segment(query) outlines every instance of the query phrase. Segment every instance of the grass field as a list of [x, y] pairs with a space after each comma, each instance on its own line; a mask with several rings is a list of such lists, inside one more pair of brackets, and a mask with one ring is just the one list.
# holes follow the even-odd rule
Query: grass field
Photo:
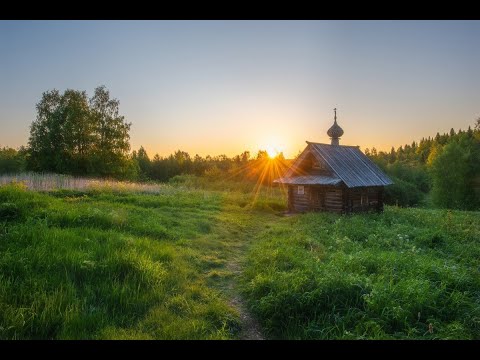
[[250, 338], [249, 323], [257, 319], [265, 338], [316, 339], [343, 338], [480, 338], [480, 217], [478, 212], [455, 212], [387, 207], [383, 214], [340, 216], [329, 214], [306, 214], [289, 217], [277, 216], [285, 207], [285, 199], [278, 189], [264, 189], [254, 197], [246, 185], [214, 184], [190, 178], [178, 178], [173, 185], [156, 187], [152, 193], [140, 187], [105, 186], [73, 190], [28, 191], [21, 184], [0, 186], [0, 339], [227, 339]]
[[[249, 197], [240, 193], [232, 194], [221, 192], [168, 187], [156, 195], [118, 190], [61, 190], [44, 193], [29, 191], [19, 184], [0, 187], [0, 339], [211, 339], [231, 339], [241, 335], [239, 310], [230, 303], [238, 291], [233, 279], [239, 276], [235, 266], [252, 239], [249, 220], [259, 210], [249, 207]], [[256, 204], [267, 216], [274, 216], [267, 199], [259, 199]], [[272, 206], [283, 206], [275, 198]]]
[[251, 247], [243, 279], [245, 295], [252, 309], [260, 320], [267, 335], [274, 338], [301, 339], [480, 339], [480, 213], [386, 207], [384, 214], [357, 215], [340, 217], [332, 214], [309, 214], [285, 219], [261, 234], [255, 244]]

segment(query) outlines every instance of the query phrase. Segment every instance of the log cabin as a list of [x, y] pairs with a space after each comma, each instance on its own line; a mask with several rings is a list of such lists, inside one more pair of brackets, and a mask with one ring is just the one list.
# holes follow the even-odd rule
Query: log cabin
[[383, 211], [384, 187], [393, 184], [390, 178], [385, 174], [362, 152], [358, 146], [339, 145], [339, 138], [344, 134], [343, 130], [337, 123], [336, 109], [335, 108], [334, 123], [327, 132], [331, 140], [331, 144], [316, 143], [307, 141], [307, 146], [281, 178], [274, 180], [275, 183], [288, 187], [288, 208], [290, 212], [325, 211], [340, 213], [347, 213], [367, 211]]

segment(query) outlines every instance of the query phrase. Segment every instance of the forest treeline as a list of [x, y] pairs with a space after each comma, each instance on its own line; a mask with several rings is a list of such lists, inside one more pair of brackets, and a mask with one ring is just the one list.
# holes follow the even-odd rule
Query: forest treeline
[[[454, 131], [442, 135], [438, 134], [434, 137], [424, 138], [419, 141], [392, 149], [388, 152], [378, 151], [374, 148], [365, 150], [366, 155], [379, 165], [394, 181], [394, 185], [386, 188], [386, 203], [402, 206], [417, 206], [429, 201], [432, 205], [444, 208], [467, 209], [480, 209], [480, 119], [474, 129]], [[224, 155], [203, 157], [198, 155], [192, 156], [187, 152], [179, 150], [168, 156], [149, 156], [143, 147], [127, 154], [121, 163], [127, 170], [112, 172], [106, 176], [134, 181], [157, 181], [166, 182], [176, 176], [189, 174], [217, 180], [220, 179], [238, 181], [246, 180], [255, 182], [262, 178], [264, 184], [271, 184], [272, 179], [281, 175], [283, 170], [289, 166], [292, 160], [286, 160], [281, 153], [277, 156], [274, 169], [264, 170], [269, 166], [273, 166], [266, 151], [260, 151], [252, 156], [248, 151], [232, 157]], [[34, 170], [39, 171], [53, 171], [49, 168], [39, 169], [28, 163], [29, 149], [25, 147], [18, 149], [4, 147], [0, 149], [0, 173], [11, 173]], [[66, 174], [89, 176], [101, 176], [102, 174], [86, 171], [80, 174], [76, 169]]]
[[[131, 152], [129, 132], [131, 126], [119, 112], [119, 100], [111, 98], [109, 92], [103, 85], [96, 88], [90, 99], [84, 91], [67, 89], [63, 94], [57, 90], [45, 91], [36, 107], [38, 115], [31, 125], [28, 145], [17, 149], [0, 146], [0, 174], [26, 171], [47, 172], [93, 177], [111, 178], [134, 181], [168, 181], [178, 175], [193, 175], [215, 180], [249, 181], [271, 185], [274, 178], [280, 177], [291, 162], [280, 153], [273, 162], [264, 150], [252, 155], [247, 151], [232, 157], [224, 155], [203, 157], [198, 155], [193, 156], [180, 149], [165, 158], [157, 154], [152, 157], [142, 147]], [[388, 152], [365, 148], [365, 154], [378, 164], [392, 179], [395, 184], [386, 188], [386, 203], [404, 206], [431, 205], [444, 208], [467, 209], [480, 209], [480, 117], [472, 128], [441, 134], [395, 148]]]
[[166, 182], [178, 175], [196, 175], [218, 180], [219, 179], [238, 181], [246, 180], [255, 182], [262, 178], [262, 184], [271, 184], [274, 178], [279, 177], [292, 161], [285, 159], [281, 152], [274, 159], [270, 159], [266, 150], [259, 150], [253, 157], [249, 151], [231, 157], [224, 155], [202, 157], [197, 154], [192, 157], [187, 151], [177, 150], [173, 154], [164, 157], [157, 154], [151, 158], [142, 146], [138, 151], [134, 150], [123, 159], [122, 163], [124, 167], [123, 171], [113, 172], [104, 176], [94, 171], [88, 171], [80, 172], [76, 169], [71, 171], [59, 171], [55, 169], [33, 167], [29, 161], [29, 149], [23, 146], [18, 149], [6, 147], [0, 148], [0, 174], [10, 174], [28, 171], [54, 172], [64, 174], [97, 177], [105, 177], [123, 180], [136, 181], [153, 181]]
[[238, 155], [231, 157], [225, 155], [201, 157], [197, 154], [193, 157], [187, 152], [179, 150], [167, 157], [162, 157], [157, 154], [151, 159], [143, 147], [137, 151], [133, 151], [131, 157], [138, 167], [137, 174], [139, 180], [156, 180], [164, 182], [178, 175], [189, 174], [199, 176], [203, 176], [213, 179], [224, 179], [240, 181], [243, 180], [256, 181], [261, 179], [263, 184], [271, 184], [274, 178], [280, 177], [288, 166], [290, 162], [284, 158], [283, 153], [279, 153], [274, 159], [270, 159], [266, 150], [259, 150], [253, 157], [249, 151], [245, 151]]
[[57, 90], [45, 91], [36, 106], [37, 116], [31, 125], [28, 145], [19, 149], [0, 148], [0, 173], [12, 173], [26, 171], [49, 172], [81, 176], [109, 178], [134, 181], [158, 181], [165, 182], [178, 175], [187, 174], [210, 177], [220, 177], [235, 180], [249, 180], [256, 181], [261, 178], [263, 183], [271, 183], [274, 177], [280, 176], [281, 169], [285, 168], [287, 163], [282, 154], [277, 155], [273, 171], [265, 172], [269, 158], [266, 151], [261, 150], [252, 157], [248, 151], [230, 158], [225, 155], [202, 157], [198, 155], [192, 156], [187, 152], [179, 150], [169, 156], [164, 157], [157, 155], [150, 158], [143, 147], [130, 152], [130, 125], [119, 112], [119, 100], [111, 98], [108, 90], [103, 85], [94, 89], [94, 95], [89, 98], [86, 92], [69, 89], [62, 93]]
[[378, 151], [374, 148], [365, 150], [365, 154], [375, 162], [391, 177], [395, 184], [386, 188], [386, 202], [403, 206], [415, 206], [429, 201], [435, 207], [471, 210], [480, 208], [480, 117], [475, 124], [474, 129], [461, 130], [457, 132], [452, 128], [449, 133], [442, 134], [437, 133], [435, 137], [422, 138], [419, 142], [413, 142], [397, 148], [392, 147], [390, 152]]

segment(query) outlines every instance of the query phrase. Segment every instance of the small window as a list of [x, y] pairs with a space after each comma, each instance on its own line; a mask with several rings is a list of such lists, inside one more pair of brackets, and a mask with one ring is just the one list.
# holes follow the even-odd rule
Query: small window
[[296, 192], [300, 195], [303, 195], [304, 193], [304, 186], [298, 186], [298, 191]]

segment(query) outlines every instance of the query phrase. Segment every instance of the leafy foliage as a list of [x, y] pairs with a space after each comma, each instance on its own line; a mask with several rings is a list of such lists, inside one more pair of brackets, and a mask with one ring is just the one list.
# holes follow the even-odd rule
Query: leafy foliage
[[384, 200], [385, 204], [392, 204], [400, 206], [417, 206], [421, 204], [424, 198], [425, 194], [418, 189], [414, 184], [401, 178], [390, 175], [391, 178], [394, 183], [393, 185], [386, 187], [385, 191]]
[[162, 157], [157, 154], [151, 160], [143, 147], [138, 150], [133, 152], [133, 159], [138, 165], [140, 170], [139, 175], [140, 179], [147, 180], [167, 181], [179, 175], [189, 175], [204, 176], [211, 180], [218, 180], [222, 178], [226, 180], [249, 181], [259, 181], [263, 184], [267, 184], [271, 185], [274, 179], [281, 176], [288, 167], [291, 162], [284, 158], [281, 152], [274, 159], [270, 159], [266, 151], [260, 150], [255, 158], [251, 158], [248, 151], [230, 158], [225, 155], [200, 157], [197, 153], [192, 159], [189, 153], [179, 150], [167, 157]]
[[432, 191], [433, 206], [462, 209], [478, 209], [480, 205], [480, 172], [478, 164], [480, 164], [480, 129], [478, 119], [474, 131], [469, 127], [467, 131], [460, 130], [456, 133], [452, 128], [449, 133], [441, 135], [438, 132], [434, 138], [422, 139], [418, 144], [414, 142], [410, 145], [401, 146], [397, 149], [392, 148], [389, 152], [379, 152], [375, 149], [366, 149], [365, 153], [383, 169], [394, 180], [395, 184], [386, 188], [386, 203], [404, 206], [414, 206], [426, 202], [427, 195]]
[[431, 169], [433, 180], [433, 187], [432, 196], [435, 204], [440, 207], [448, 208], [465, 209], [469, 210], [479, 208], [480, 206], [480, 197], [476, 193], [475, 182], [480, 176], [480, 142], [475, 141], [472, 137], [465, 137], [460, 138], [456, 141], [451, 141], [441, 149], [432, 161], [431, 165]]
[[12, 148], [6, 147], [2, 147], [4, 148], [0, 148], [0, 174], [16, 173], [25, 171], [26, 165], [26, 157], [27, 153], [26, 148], [22, 147], [18, 150]]
[[88, 99], [86, 92], [68, 89], [62, 94], [57, 90], [44, 92], [40, 101], [37, 105], [37, 118], [31, 125], [28, 149], [28, 168], [35, 171], [42, 171], [81, 175], [93, 175], [123, 177], [131, 176], [131, 162], [128, 157], [130, 124], [125, 121], [124, 117], [119, 115], [119, 100], [111, 99], [109, 93], [104, 86], [96, 88], [93, 98]]

